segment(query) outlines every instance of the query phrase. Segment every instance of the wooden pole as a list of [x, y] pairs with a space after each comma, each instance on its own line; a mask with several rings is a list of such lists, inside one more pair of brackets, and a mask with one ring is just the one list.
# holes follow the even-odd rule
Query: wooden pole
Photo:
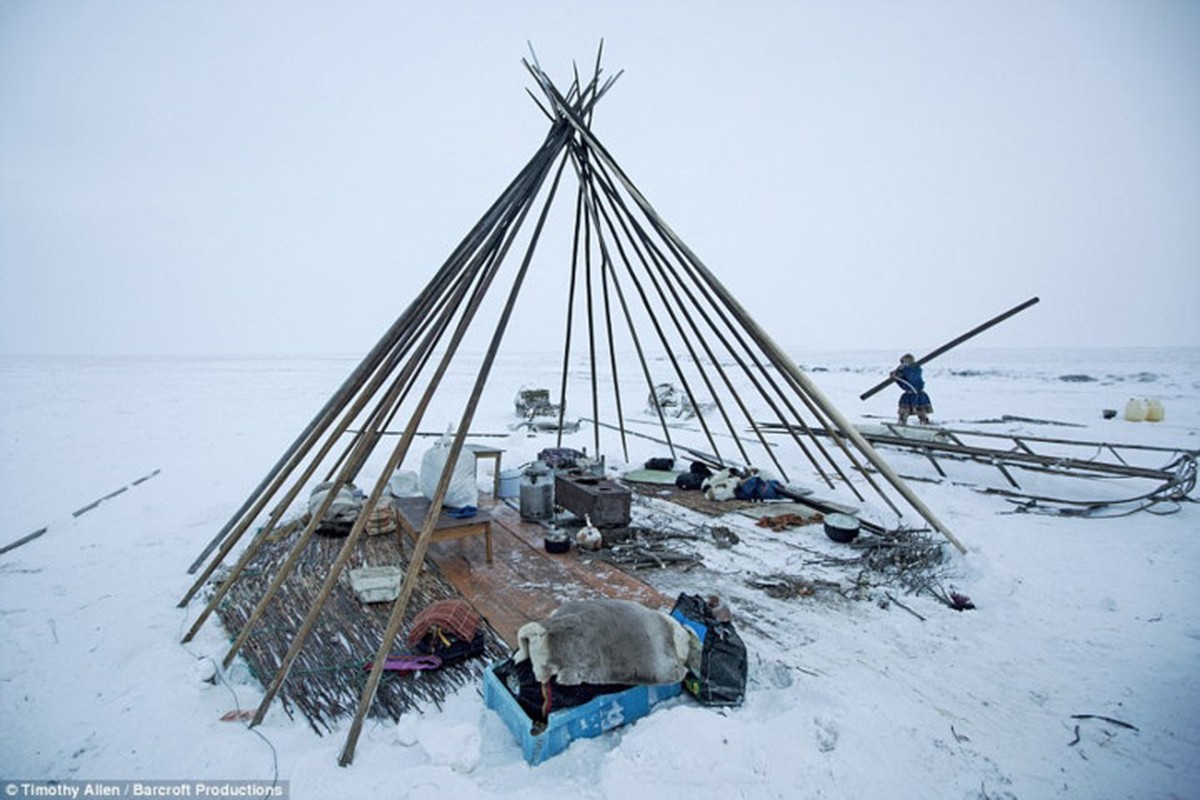
[[47, 532], [49, 526], [45, 526], [11, 543], [0, 548], [0, 554], [6, 553], [40, 537]]
[[[449, 280], [461, 268], [464, 256], [478, 248], [486, 232], [494, 229], [500, 216], [510, 207], [513, 199], [522, 191], [530, 172], [530, 164], [526, 166], [480, 218], [445, 262], [431, 281], [396, 320], [301, 433], [241, 506], [187, 569], [188, 574], [194, 574], [207, 557], [223, 542], [229, 544], [209, 567], [208, 575], [215, 569], [285, 479], [332, 421], [338, 412], [363, 385], [382, 359], [394, 348], [398, 339], [421, 314], [430, 295], [440, 293]], [[200, 578], [179, 605], [184, 607], [208, 574]]]
[[[379, 649], [372, 663], [382, 665], [388, 655], [402, 624], [448, 488], [452, 467], [461, 451], [466, 432], [469, 428], [521, 288], [557, 188], [565, 159], [558, 170], [516, 276], [506, 304], [502, 311], [490, 344], [477, 376], [475, 385], [469, 397], [456, 435], [448, 455], [448, 461], [431, 500], [429, 515], [422, 526], [406, 576], [394, 605]], [[339, 762], [341, 766], [348, 766], [352, 761], [364, 721], [385, 669], [372, 669], [361, 694], [356, 715], [351, 725]], [[460, 340], [466, 329], [463, 324], [455, 334]], [[430, 387], [430, 392], [436, 388], [441, 376]], [[451, 341], [451, 353], [457, 346], [457, 341]], [[467, 315], [473, 315], [474, 309], [468, 309]], [[518, 220], [513, 233], [521, 226]]]
[[[712, 324], [711, 319], [665, 256], [630, 216], [628, 208], [601, 182], [604, 196], [612, 210], [611, 214], [602, 208], [604, 219], [614, 239], [623, 234], [651, 279], [670, 315], [675, 319], [671, 304], [678, 308], [684, 320], [720, 378], [733, 401], [749, 423], [753, 423], [752, 416], [709, 342], [714, 338], [726, 347], [726, 352], [744, 369], [745, 365], [737, 351], [731, 347], [720, 329]], [[712, 394], [745, 462], [750, 465], [751, 459], [736, 432], [707, 375], [707, 370], [700, 370], [709, 390]], [[760, 432], [754, 431], [757, 439], [785, 482], [789, 480], [786, 470], [776, 457]], [[693, 315], [692, 310], [708, 325], [709, 334], [702, 330]], [[694, 359], [696, 354], [691, 351], [690, 339], [675, 320], [681, 336], [688, 345]], [[752, 382], [761, 392], [761, 388], [754, 376], [747, 372]], [[613, 217], [620, 224], [620, 234], [613, 224]], [[653, 277], [656, 271], [662, 282]], [[680, 294], [681, 288], [688, 302]]]
[[[597, 243], [601, 258], [601, 268], [606, 276], [605, 280], [611, 283], [628, 332], [632, 341], [642, 374], [649, 391], [653, 392], [654, 382], [648, 366], [644, 350], [630, 311], [628, 303], [603, 238], [597, 236]], [[656, 402], [654, 407], [669, 450], [673, 458], [675, 454], [666, 420], [661, 409]], [[595, 220], [596, 215], [590, 197], [585, 200], [587, 217]], [[574, 162], [577, 170], [577, 176], [582, 184], [586, 182], [588, 173], [583, 172], [578, 162]], [[625, 427], [622, 420], [622, 425], [614, 429], [621, 433], [623, 448], [627, 451], [625, 444]], [[616, 372], [614, 368], [614, 392], [619, 393]]]
[[567, 392], [574, 314], [579, 263], [579, 238], [583, 199], [581, 186], [576, 198], [574, 236], [567, 299], [563, 354], [560, 377], [558, 430], [555, 447], [562, 447], [563, 433], [567, 401]]
[[[1039, 302], [1039, 298], [1035, 296], [976, 327], [916, 360], [915, 365], [921, 365], [928, 362], [982, 332]], [[869, 389], [860, 396], [860, 400], [866, 400], [892, 383], [896, 379], [889, 377]]]
[[[666, 439], [662, 439], [632, 430], [625, 430], [628, 435], [668, 446], [674, 457], [674, 450], [678, 449], [692, 456], [696, 460], [719, 469], [726, 468], [730, 464], [719, 456], [672, 442]], [[618, 426], [585, 417], [580, 420], [586, 422], [615, 431], [619, 430]]]
[[[224, 662], [226, 667], [246, 641], [285, 579], [290, 575], [321, 520], [327, 512], [337, 491], [353, 477], [355, 471], [365, 460], [381, 437], [373, 430], [369, 436], [361, 437], [349, 462], [341, 469], [320, 509], [313, 516], [253, 611], [225, 657]], [[470, 261], [469, 274], [478, 275], [486, 263], [485, 279], [473, 289], [467, 310], [477, 307], [490, 282], [490, 276], [494, 270], [497, 248], [502, 252], [508, 246], [502, 242], [513, 234], [507, 224], [510, 220], [507, 211], [489, 235], [486, 247], [474, 255]], [[429, 333], [426, 350], [430, 351], [445, 331], [446, 323], [458, 310], [472, 280], [460, 280], [456, 289], [456, 301], [446, 305], [444, 313], [446, 321]], [[385, 404], [389, 406], [396, 402], [403, 387], [398, 379], [393, 385]], [[410, 367], [423, 359], [423, 354], [417, 354], [415, 361], [410, 362]], [[531, 182], [540, 173], [529, 173]], [[529, 191], [533, 191], [537, 184], [531, 184]], [[544, 158], [544, 148], [538, 156]]]
[[[703, 362], [695, 349], [665, 291], [635, 241], [626, 233], [626, 237], [644, 273], [688, 354], [734, 441], [745, 463], [749, 464], [751, 460], [730, 421], [729, 416], [706, 370], [700, 366]], [[600, 202], [599, 195], [593, 187], [592, 194], [595, 200], [595, 205], [608, 229], [621, 260], [639, 292], [645, 309], [658, 329], [657, 317], [652, 310], [649, 297], [643, 289], [634, 272], [634, 266], [608, 211]], [[672, 355], [671, 359], [689, 401], [697, 413], [697, 419], [716, 452], [716, 445], [700, 410], [700, 405], [675, 359]], [[708, 351], [714, 368], [728, 384], [728, 380], [718, 360], [710, 356], [712, 351]], [[670, 357], [672, 349], [663, 331], [659, 328], [660, 338]], [[693, 324], [693, 331], [701, 344], [707, 348], [707, 343]], [[678, 304], [679, 312], [691, 323], [691, 318], [684, 306]]]
[[617, 421], [620, 428], [620, 439], [622, 447], [623, 458], [628, 462], [629, 458], [628, 443], [624, 433], [625, 425], [625, 420], [620, 388], [620, 378], [612, 312], [613, 301], [609, 289], [609, 267], [602, 263], [601, 270], [601, 284], [606, 326], [606, 331], [609, 354], [609, 366], [613, 382], [613, 392]]
[[[597, 223], [596, 239], [600, 260], [601, 299], [603, 303], [605, 330], [616, 415], [624, 459], [629, 458], [627, 437], [624, 428], [624, 417], [612, 314], [613, 301], [609, 289], [611, 266], [608, 252]], [[595, 214], [595, 193], [589, 190], [592, 182], [588, 179], [591, 169], [586, 150], [582, 148], [572, 147], [572, 162], [579, 180], [579, 195], [587, 212], [584, 217], [585, 245], [590, 253], [591, 247], [591, 227]], [[599, 427], [595, 431], [597, 452], [599, 452]], [[593, 411], [598, 417], [599, 409], [597, 403]]]
[[[591, 255], [591, 227], [590, 216], [585, 216], [583, 221], [585, 234], [584, 265], [584, 282], [586, 301], [589, 366], [591, 375], [591, 398], [593, 415], [599, 417], [599, 405], [598, 368], [596, 354], [596, 334], [595, 305], [593, 293], [593, 267]], [[594, 427], [594, 457], [599, 457], [600, 451], [599, 429]], [[585, 206], [591, 207], [590, 198], [585, 198]], [[601, 231], [597, 228], [595, 236], [600, 237]]]
[[[634, 269], [619, 240], [613, 240], [622, 264], [645, 311], [669, 362], [689, 402], [699, 412], [700, 405], [669, 340], [667, 333], [656, 314], [648, 292]], [[697, 412], [696, 419], [715, 454], [720, 455], [720, 450], [714, 439], [703, 414]], [[599, 216], [593, 202], [591, 207], [595, 220], [598, 237], [601, 229]], [[692, 363], [700, 363], [686, 338], [683, 342], [693, 357]], [[597, 238], [603, 250], [608, 253], [603, 238]], [[651, 382], [647, 387], [653, 396], [655, 386]], [[672, 313], [671, 317], [678, 329], [678, 322]], [[707, 382], [707, 377], [701, 372], [701, 378]], [[605, 260], [612, 261], [610, 254]]]
[[[750, 346], [737, 326], [733, 324], [721, 306], [712, 296], [701, 280], [697, 280], [685, 258], [671, 246], [670, 241], [663, 237], [669, 253], [683, 268], [687, 276], [695, 281], [695, 286], [720, 320], [720, 326], [704, 313], [702, 305], [683, 281], [676, 277], [680, 285], [707, 322], [711, 330], [741, 367], [763, 398], [777, 415], [781, 423], [787, 423], [785, 415], [742, 359], [740, 354], [745, 353], [759, 372], [811, 441], [815, 449], [822, 454], [830, 466], [847, 484], [860, 500], [864, 499], [836, 461], [832, 459], [821, 442], [816, 437], [792, 402], [791, 396], [780, 387], [769, 370]], [[620, 210], [620, 217], [632, 226], [647, 249], [654, 249], [650, 238], [623, 201], [601, 163], [595, 173], [600, 179], [600, 186], [615, 208]], [[789, 427], [794, 441], [829, 488], [836, 488], [833, 481], [795, 430]], [[797, 393], [800, 399], [814, 416], [820, 416], [807, 398]], [[727, 331], [735, 341], [736, 347], [724, 337]], [[660, 258], [667, 260], [665, 253]]]
[[759, 341], [770, 361], [799, 385], [818, 407], [829, 417], [840, 432], [854, 443], [855, 447], [870, 461], [904, 499], [933, 527], [940, 532], [963, 554], [967, 549], [914, 493], [810, 380], [753, 320], [728, 291], [662, 219], [589, 130], [558, 98], [556, 104], [562, 115], [588, 144], [609, 166], [644, 213], [680, 252], [684, 253], [733, 314], [735, 319]]
[[[626, 330], [629, 334], [632, 341], [642, 374], [649, 391], [653, 392], [654, 383], [639, 336], [635, 327], [629, 307], [616, 272], [606, 252], [602, 259], [602, 265], [606, 272], [616, 294], [618, 305], [621, 311]], [[662, 410], [658, 403], [654, 403], [654, 409], [667, 446], [671, 456], [675, 458], [675, 447], [671, 439], [669, 428]], [[625, 427], [622, 423], [620, 430], [624, 441]]]

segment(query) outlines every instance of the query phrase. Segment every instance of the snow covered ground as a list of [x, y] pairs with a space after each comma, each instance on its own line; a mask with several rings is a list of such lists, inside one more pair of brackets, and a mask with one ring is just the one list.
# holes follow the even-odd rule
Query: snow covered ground
[[[587, 741], [533, 769], [474, 686], [455, 694], [443, 707], [387, 725], [368, 721], [351, 768], [337, 767], [345, 730], [323, 738], [276, 706], [258, 729], [220, 720], [228, 711], [255, 707], [262, 691], [240, 664], [208, 683], [228, 640], [213, 620], [187, 647], [178, 642], [199, 609], [175, 607], [192, 580], [184, 571], [354, 365], [352, 358], [3, 358], [0, 362], [0, 482], [5, 488], [0, 547], [44, 527], [45, 534], [0, 556], [0, 780], [286, 780], [292, 797], [751, 798], [784, 797], [1195, 797], [1200, 776], [1200, 628], [1194, 607], [1200, 585], [1200, 508], [1190, 504], [1098, 520], [1016, 513], [1010, 503], [952, 480], [911, 485], [970, 550], [951, 559], [947, 582], [976, 602], [976, 610], [957, 614], [927, 595], [896, 597], [925, 620], [895, 606], [822, 595], [776, 602], [745, 585], [748, 574], [788, 570], [791, 557], [749, 522], [734, 550], [704, 552], [707, 570], [652, 577], [665, 590], [720, 591], [743, 618], [752, 671], [744, 705], [715, 711], [678, 698], [632, 725]], [[1013, 422], [986, 426], [992, 431], [1200, 449], [1200, 348], [1006, 351], [960, 348], [925, 369], [937, 423], [962, 428], [1007, 415], [1083, 426]], [[894, 365], [896, 353], [792, 351], [823, 391], [854, 421], [891, 417], [896, 391], [857, 400]], [[511, 398], [523, 384], [553, 385], [555, 358], [505, 354], [474, 430], [504, 432], [513, 421]], [[1167, 418], [1155, 424], [1102, 419], [1102, 408], [1121, 410], [1131, 396], [1161, 400]], [[500, 440], [506, 467], [522, 464], [553, 440], [518, 433]], [[905, 474], [935, 475], [922, 460], [883, 451]], [[807, 532], [811, 548], [835, 547], [816, 532]], [[629, 462], [661, 454], [648, 442]], [[77, 518], [71, 513], [128, 486]], [[571, 446], [591, 443], [586, 425]]]

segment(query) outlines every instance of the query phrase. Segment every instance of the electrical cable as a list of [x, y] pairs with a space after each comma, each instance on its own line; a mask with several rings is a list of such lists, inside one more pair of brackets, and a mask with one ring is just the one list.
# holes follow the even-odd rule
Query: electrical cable
[[[243, 721], [246, 729], [261, 739], [270, 750], [272, 759], [272, 788], [278, 785], [279, 779], [278, 752], [276, 747], [265, 734], [242, 719], [246, 711], [241, 706], [235, 690], [226, 678], [224, 671], [216, 660], [209, 656], [197, 653], [190, 648], [187, 643], [182, 643], [183, 650], [198, 661], [205, 661], [211, 664], [214, 672], [214, 683], [218, 682], [228, 690], [232, 697], [238, 720]], [[180, 626], [177, 635], [181, 636], [188, 617], [191, 601], [182, 610]]]

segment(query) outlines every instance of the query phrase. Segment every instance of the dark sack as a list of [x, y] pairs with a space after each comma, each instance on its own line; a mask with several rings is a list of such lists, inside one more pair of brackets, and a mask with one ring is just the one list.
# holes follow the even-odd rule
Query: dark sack
[[569, 448], [545, 448], [538, 454], [538, 460], [544, 463], [551, 469], [571, 469], [577, 467], [577, 461], [585, 456], [583, 452]]
[[697, 490], [701, 489], [705, 478], [693, 472], [683, 472], [678, 475], [675, 480], [675, 484], [678, 488], [688, 490]]
[[431, 604], [417, 614], [407, 636], [408, 645], [419, 653], [437, 655], [445, 665], [483, 654], [485, 648], [484, 631], [479, 614], [464, 600], [440, 600]]
[[493, 667], [494, 673], [533, 722], [546, 723], [550, 712], [582, 705], [600, 695], [624, 691], [631, 686], [618, 684], [594, 684], [562, 685], [553, 679], [544, 685], [535, 678], [531, 659], [515, 663], [511, 657]]
[[421, 653], [439, 656], [444, 666], [484, 654], [485, 648], [484, 630], [481, 626], [476, 632], [473, 638], [469, 640], [463, 639], [453, 633], [435, 629], [428, 632], [414, 645], [414, 649]]
[[699, 675], [690, 672], [684, 681], [684, 687], [704, 705], [719, 706], [739, 705], [743, 700], [747, 677], [747, 651], [732, 622], [720, 622], [714, 616], [706, 601], [698, 595], [680, 594], [670, 615], [693, 630], [703, 643]]
[[735, 490], [735, 498], [745, 500], [752, 500], [777, 499], [781, 496], [779, 492], [781, 487], [778, 481], [765, 479], [758, 476], [752, 476], [738, 484]]

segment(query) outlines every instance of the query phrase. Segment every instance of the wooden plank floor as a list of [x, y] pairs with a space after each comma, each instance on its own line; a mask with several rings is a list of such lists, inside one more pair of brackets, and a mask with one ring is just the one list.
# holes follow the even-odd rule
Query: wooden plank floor
[[[651, 608], [669, 610], [673, 601], [642, 582], [602, 560], [572, 549], [565, 554], [548, 554], [543, 547], [544, 527], [521, 520], [519, 513], [503, 503], [483, 507], [493, 513], [493, 563], [486, 563], [482, 536], [430, 544], [427, 558], [435, 563], [444, 576], [510, 646], [516, 648], [516, 631], [527, 622], [543, 619], [565, 601], [606, 598], [633, 600]], [[412, 552], [410, 539], [406, 544], [406, 552]]]

